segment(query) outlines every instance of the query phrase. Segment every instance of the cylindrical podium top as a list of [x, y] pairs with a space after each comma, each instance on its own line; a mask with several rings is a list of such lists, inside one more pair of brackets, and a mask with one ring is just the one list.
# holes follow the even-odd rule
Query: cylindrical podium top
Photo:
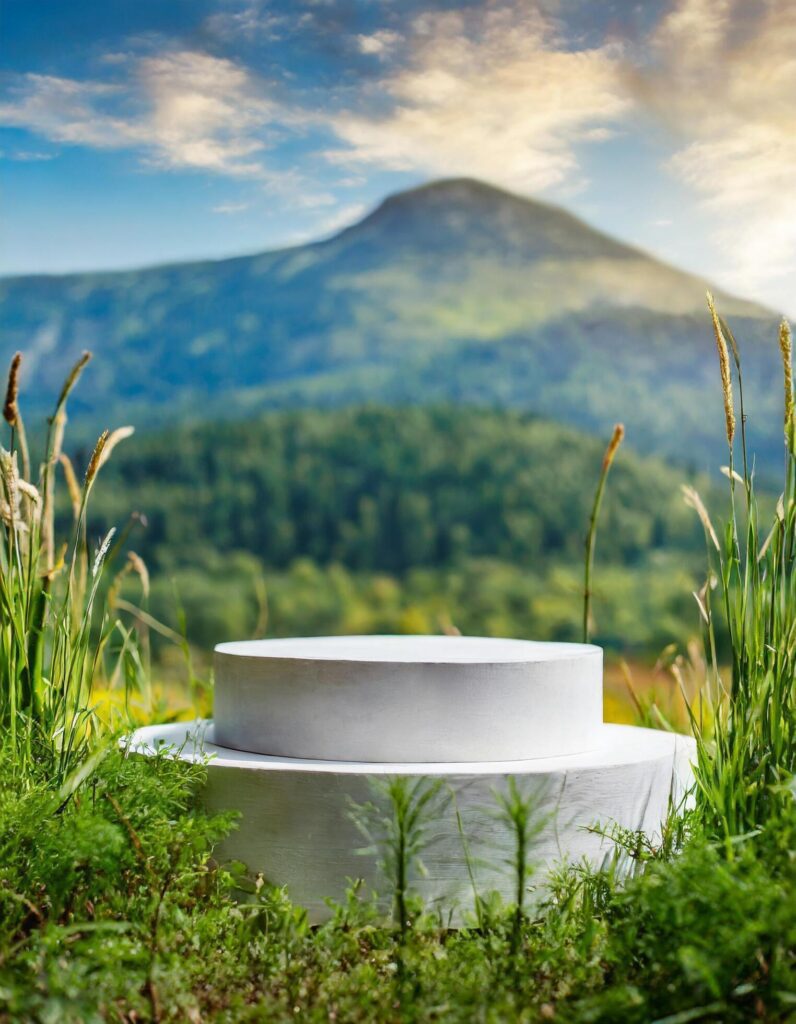
[[233, 749], [290, 757], [367, 762], [508, 761], [573, 754], [595, 748], [602, 720], [602, 649], [590, 645], [549, 643], [489, 638], [434, 636], [357, 636], [282, 639], [219, 644], [215, 651], [215, 741]]

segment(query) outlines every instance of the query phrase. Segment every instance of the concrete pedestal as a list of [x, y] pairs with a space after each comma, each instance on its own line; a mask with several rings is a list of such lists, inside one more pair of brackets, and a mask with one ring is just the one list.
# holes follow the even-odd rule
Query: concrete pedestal
[[211, 810], [239, 809], [241, 823], [217, 851], [218, 858], [239, 860], [274, 884], [283, 885], [316, 923], [328, 916], [327, 899], [341, 899], [349, 879], [362, 878], [373, 891], [386, 892], [375, 855], [361, 853], [365, 842], [352, 817], [352, 808], [378, 798], [373, 782], [389, 776], [444, 779], [440, 805], [430, 826], [423, 860], [428, 874], [416, 886], [427, 902], [459, 921], [473, 904], [473, 890], [457, 810], [480, 894], [496, 890], [511, 899], [513, 880], [502, 868], [513, 842], [509, 827], [497, 813], [496, 793], [506, 790], [510, 776], [533, 803], [538, 823], [529, 853], [540, 871], [564, 860], [587, 860], [598, 867], [616, 854], [612, 843], [588, 828], [613, 823], [657, 837], [672, 799], [678, 802], [692, 782], [693, 741], [680, 735], [601, 723], [601, 651], [596, 647], [440, 637], [371, 637], [275, 641], [222, 645], [217, 650], [216, 721], [148, 727], [134, 734], [133, 749], [148, 755], [165, 745], [180, 758], [208, 760], [206, 803]]
[[595, 645], [558, 644], [489, 638], [433, 636], [358, 636], [258, 641], [220, 644], [215, 653], [215, 737], [220, 746], [288, 757], [376, 762], [438, 762], [509, 760], [579, 753], [597, 748], [602, 720], [602, 650]]

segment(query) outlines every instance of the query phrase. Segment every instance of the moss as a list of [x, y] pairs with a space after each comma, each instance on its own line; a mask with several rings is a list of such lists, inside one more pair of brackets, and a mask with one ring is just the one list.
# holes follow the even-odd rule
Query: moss
[[544, 903], [518, 921], [516, 910], [484, 894], [481, 925], [450, 933], [407, 893], [408, 926], [402, 932], [379, 921], [367, 896], [353, 891], [328, 924], [314, 930], [280, 892], [253, 885], [245, 902], [238, 899], [246, 875], [213, 863], [212, 846], [234, 822], [230, 817], [207, 817], [195, 801], [203, 770], [162, 759], [151, 764], [113, 754], [103, 762], [91, 783], [57, 813], [43, 781], [20, 797], [7, 760], [0, 781], [0, 840], [3, 866], [0, 898], [0, 1012], [7, 1021], [163, 1020], [515, 1021], [787, 1020], [793, 1012], [796, 989], [796, 813], [775, 822], [763, 833], [737, 843], [733, 857], [704, 839], [690, 838], [678, 856], [647, 851], [643, 872], [623, 887], [614, 877], [578, 867], [562, 869]]

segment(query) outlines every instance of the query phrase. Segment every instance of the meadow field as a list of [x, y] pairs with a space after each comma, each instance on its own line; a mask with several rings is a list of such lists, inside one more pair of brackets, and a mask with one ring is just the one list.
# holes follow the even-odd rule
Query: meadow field
[[[371, 406], [347, 411], [274, 413], [246, 423], [218, 423], [132, 437], [126, 428], [103, 433], [90, 449], [69, 449], [65, 410], [75, 388], [91, 387], [88, 355], [70, 371], [42, 433], [25, 424], [17, 358], [12, 364], [4, 409], [0, 575], [0, 1019], [10, 1021], [438, 1020], [485, 1021], [787, 1021], [796, 1014], [796, 708], [796, 440], [790, 331], [781, 324], [783, 479], [758, 494], [746, 432], [741, 353], [728, 324], [711, 310], [726, 439], [724, 489], [687, 470], [634, 456], [617, 431], [610, 443], [518, 413]], [[518, 883], [511, 903], [480, 892], [468, 926], [453, 931], [413, 893], [425, 836], [422, 792], [395, 781], [389, 792], [395, 814], [383, 835], [384, 891], [393, 896], [394, 922], [379, 916], [373, 895], [355, 884], [326, 925], [311, 929], [301, 909], [239, 864], [217, 864], [213, 846], [235, 823], [233, 814], [209, 816], [200, 805], [204, 767], [131, 757], [119, 742], [133, 723], [207, 712], [212, 699], [208, 654], [214, 642], [230, 635], [455, 631], [601, 641], [609, 653], [606, 693], [608, 717], [692, 732], [698, 745], [692, 801], [674, 808], [656, 840], [601, 824], [616, 847], [614, 867], [562, 866], [543, 886], [524, 854], [534, 815], [519, 791], [499, 808], [517, 840], [504, 868]]]

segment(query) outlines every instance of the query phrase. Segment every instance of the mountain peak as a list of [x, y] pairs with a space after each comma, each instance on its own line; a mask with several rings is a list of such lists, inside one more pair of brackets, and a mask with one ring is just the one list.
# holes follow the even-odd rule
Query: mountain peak
[[601, 257], [616, 259], [639, 255], [635, 250], [597, 231], [563, 209], [535, 199], [515, 194], [477, 179], [461, 177], [438, 180], [391, 195], [359, 223], [343, 231], [337, 238], [349, 242], [387, 243], [392, 250], [412, 248], [427, 252], [447, 250], [449, 254], [466, 249], [470, 254], [533, 261], [541, 258], [590, 259]]
[[526, 202], [535, 203], [535, 201], [518, 195], [500, 187], [475, 178], [465, 177], [453, 177], [434, 180], [412, 188], [395, 193], [387, 197], [381, 205], [386, 206], [398, 203], [433, 202], [467, 203], [488, 202]]
[[551, 205], [530, 197], [517, 194], [478, 179], [466, 177], [440, 179], [394, 193], [386, 197], [366, 219], [382, 217], [396, 211], [421, 211], [425, 214], [459, 208], [482, 216], [508, 208], [553, 212], [565, 217], [571, 217], [566, 212]]

